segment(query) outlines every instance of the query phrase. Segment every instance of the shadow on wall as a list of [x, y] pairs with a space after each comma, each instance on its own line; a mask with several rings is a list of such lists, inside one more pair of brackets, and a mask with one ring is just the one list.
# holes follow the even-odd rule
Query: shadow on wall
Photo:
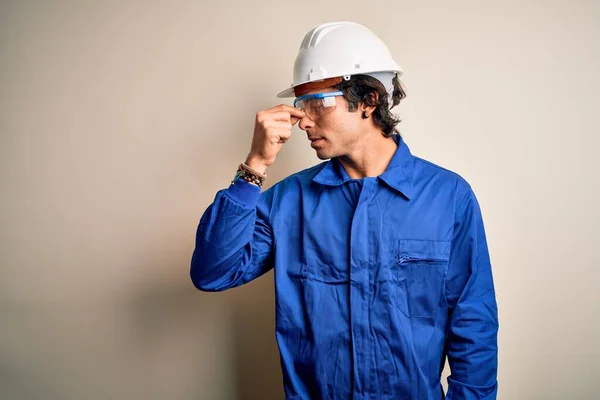
[[[279, 357], [274, 331], [274, 307], [273, 271], [244, 286], [217, 293], [205, 293], [197, 291], [190, 281], [188, 285], [177, 285], [158, 282], [152, 285], [144, 285], [134, 301], [131, 316], [134, 322], [131, 344], [135, 342], [136, 364], [142, 366], [141, 381], [146, 383], [142, 398], [149, 399], [175, 398], [180, 399], [232, 400], [285, 399], [283, 388]], [[189, 266], [178, 263], [180, 267], [188, 270]]]
[[279, 354], [275, 339], [275, 328], [274, 315], [275, 305], [274, 301], [273, 270], [267, 274], [244, 286], [239, 288], [238, 303], [233, 309], [234, 313], [234, 341], [237, 381], [238, 387], [237, 400], [276, 399], [284, 399], [283, 385]]
[[[218, 293], [204, 293], [195, 289], [189, 277], [191, 250], [188, 246], [177, 245], [169, 250], [156, 252], [162, 259], [161, 264], [152, 269], [156, 271], [176, 271], [176, 279], [157, 277], [148, 278], [149, 282], [140, 285], [133, 301], [134, 339], [140, 360], [144, 360], [144, 372], [149, 383], [144, 399], [161, 399], [170, 398], [185, 399], [228, 400], [285, 399], [278, 349], [275, 339], [275, 297], [272, 271], [243, 286]], [[203, 138], [200, 152], [195, 150], [194, 159], [207, 159], [208, 150], [225, 146], [235, 155], [234, 147], [241, 146], [238, 140], [228, 144], [214, 137]], [[194, 242], [195, 227], [177, 240], [172, 237], [157, 237], [158, 241], [185, 243]], [[270, 182], [278, 182], [287, 173], [280, 169], [270, 175]], [[214, 197], [211, 193], [208, 201], [198, 208], [196, 224]], [[150, 263], [156, 264], [158, 258], [150, 258]], [[161, 245], [145, 247], [156, 249]]]

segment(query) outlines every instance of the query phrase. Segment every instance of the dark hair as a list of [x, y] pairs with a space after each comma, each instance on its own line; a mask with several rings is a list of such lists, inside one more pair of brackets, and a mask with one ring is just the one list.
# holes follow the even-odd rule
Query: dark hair
[[402, 99], [407, 96], [399, 80], [397, 74], [393, 79], [393, 86], [394, 88], [391, 99], [384, 86], [379, 80], [367, 75], [353, 75], [348, 81], [344, 80], [335, 87], [344, 93], [344, 97], [348, 103], [348, 112], [355, 112], [358, 108], [359, 104], [363, 103], [368, 106], [375, 106], [376, 108], [372, 114], [375, 124], [381, 128], [384, 136], [389, 137], [393, 135], [396, 130], [395, 127], [402, 121], [390, 112], [389, 102], [392, 101], [392, 107], [398, 105]]

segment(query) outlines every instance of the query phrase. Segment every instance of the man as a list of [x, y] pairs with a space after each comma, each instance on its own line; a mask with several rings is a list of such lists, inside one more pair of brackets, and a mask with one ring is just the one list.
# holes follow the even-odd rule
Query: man
[[[278, 97], [296, 97], [293, 107], [282, 105], [257, 113], [252, 147], [229, 188], [220, 191], [201, 219], [191, 266], [191, 279], [199, 290], [219, 291], [244, 284], [274, 268], [276, 299], [276, 336], [280, 354], [287, 399], [444, 399], [440, 378], [446, 356], [451, 367], [446, 399], [495, 399], [497, 390], [497, 307], [488, 250], [479, 205], [468, 183], [456, 174], [412, 155], [403, 138], [394, 131], [399, 121], [389, 112], [405, 96], [398, 78], [401, 72], [384, 43], [366, 28], [350, 22], [323, 24], [306, 33], [296, 60], [293, 86]], [[266, 171], [290, 136], [295, 123], [305, 132], [319, 158], [326, 161], [289, 177], [260, 194]]]

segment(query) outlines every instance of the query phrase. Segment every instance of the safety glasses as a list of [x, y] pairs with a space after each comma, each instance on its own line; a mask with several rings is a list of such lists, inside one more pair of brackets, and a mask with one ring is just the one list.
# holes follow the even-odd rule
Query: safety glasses
[[294, 107], [302, 109], [311, 120], [314, 120], [336, 109], [336, 102], [335, 97], [344, 95], [342, 91], [337, 91], [335, 92], [330, 92], [310, 94], [300, 96], [295, 99], [294, 103]]

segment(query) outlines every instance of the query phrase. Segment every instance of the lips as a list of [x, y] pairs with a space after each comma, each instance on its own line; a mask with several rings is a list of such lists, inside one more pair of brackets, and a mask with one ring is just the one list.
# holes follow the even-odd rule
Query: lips
[[311, 142], [311, 147], [315, 148], [317, 146], [322, 142], [323, 138], [313, 138], [308, 140], [312, 141]]

